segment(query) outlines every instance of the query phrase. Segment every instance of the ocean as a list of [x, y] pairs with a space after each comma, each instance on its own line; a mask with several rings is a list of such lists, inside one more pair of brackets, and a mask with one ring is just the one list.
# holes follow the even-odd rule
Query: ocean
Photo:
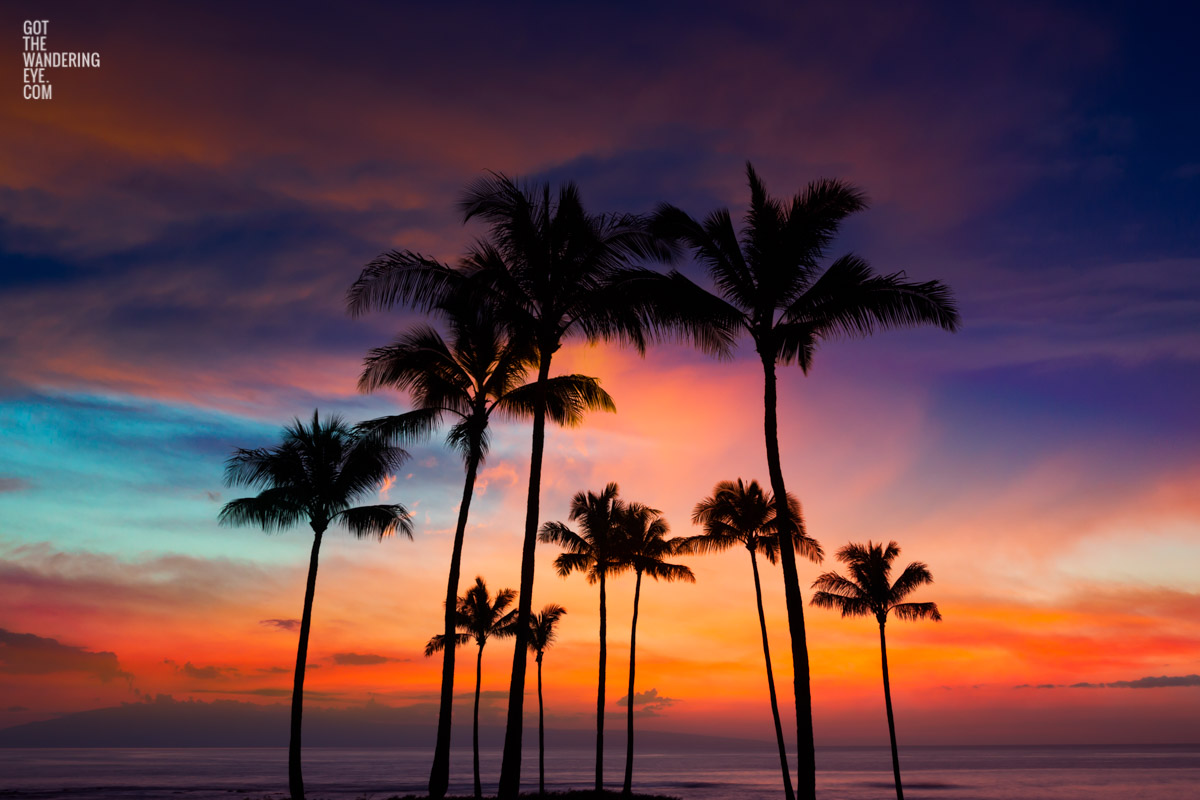
[[[916, 800], [1194, 800], [1200, 797], [1200, 745], [1104, 746], [907, 747], [901, 754], [906, 799]], [[279, 748], [194, 748], [180, 749], [0, 748], [0, 797], [24, 800], [243, 800], [280, 800], [286, 797], [286, 750]], [[732, 800], [736, 798], [783, 797], [776, 753], [769, 749], [759, 752], [645, 752], [635, 758], [634, 791], [675, 796], [689, 800]], [[430, 756], [427, 750], [388, 748], [313, 748], [306, 750], [304, 762], [307, 794], [314, 800], [378, 799], [423, 792]], [[895, 797], [887, 748], [819, 748], [818, 790], [821, 800], [884, 800]], [[591, 787], [595, 754], [587, 749], [551, 750], [547, 755], [547, 790]], [[451, 794], [472, 794], [471, 751], [454, 751]], [[480, 751], [485, 793], [494, 793], [500, 758], [499, 749]], [[624, 755], [613, 753], [606, 776], [607, 788], [620, 789]], [[522, 783], [536, 791], [537, 753], [526, 756]]]

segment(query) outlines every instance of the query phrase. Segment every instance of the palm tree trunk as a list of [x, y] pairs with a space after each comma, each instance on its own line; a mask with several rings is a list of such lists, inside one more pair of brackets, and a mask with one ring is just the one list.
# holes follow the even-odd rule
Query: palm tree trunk
[[318, 565], [319, 549], [326, 525], [313, 521], [314, 540], [310, 558], [303, 612], [301, 622], [295, 671], [291, 710], [288, 769], [289, 781], [289, 790], [292, 800], [304, 800], [305, 796], [301, 765], [303, 690], [313, 602]]
[[794, 692], [796, 712], [798, 762], [797, 793], [802, 800], [815, 800], [816, 774], [810, 679], [802, 596], [800, 590], [795, 552], [791, 542], [790, 516], [779, 450], [777, 416], [777, 397], [774, 352], [761, 353], [764, 372], [764, 430], [769, 474], [776, 505], [776, 518], [782, 522], [779, 533], [781, 560], [794, 670]]
[[536, 657], [538, 677], [539, 726], [539, 795], [545, 795], [544, 778], [544, 711], [542, 687], [542, 665], [543, 655], [540, 651]]
[[481, 678], [481, 669], [483, 646], [482, 642], [478, 649], [476, 673], [476, 686], [474, 704], [473, 741], [474, 793], [476, 798], [482, 798], [479, 751], [479, 713]]
[[623, 794], [627, 795], [631, 794], [634, 736], [634, 709], [636, 632], [640, 595], [641, 571], [637, 571], [635, 586], [631, 634], [629, 680], [627, 699], [627, 733], [626, 762], [624, 778]]
[[460, 580], [461, 558], [467, 521], [480, 459], [478, 446], [473, 442], [466, 467], [466, 476], [453, 545], [448, 581], [444, 620], [444, 641], [447, 645], [444, 649], [438, 726], [434, 757], [430, 773], [428, 790], [430, 798], [437, 800], [445, 796], [448, 787], [452, 720], [455, 659], [456, 610], [458, 586]]
[[534, 581], [534, 555], [539, 519], [540, 485], [545, 439], [546, 399], [546, 385], [549, 375], [552, 351], [543, 346], [536, 385], [527, 512], [522, 550], [521, 573], [513, 664], [511, 672], [507, 719], [498, 795], [503, 800], [514, 800], [519, 794], [522, 747], [523, 706], [528, 644], [528, 632]]
[[603, 791], [604, 714], [606, 671], [606, 588], [605, 573], [601, 570], [600, 577], [600, 644], [598, 674], [597, 717], [596, 759], [595, 770], [595, 789], [597, 793]]
[[890, 695], [890, 685], [886, 651], [885, 624], [881, 621], [879, 625], [880, 632], [882, 667], [885, 701], [889, 730], [892, 760], [897, 800], [903, 800], [903, 795], [894, 722], [892, 703]]
[[769, 644], [762, 599], [760, 579], [754, 550], [750, 548], [758, 615], [761, 632], [772, 713], [779, 753], [786, 800], [794, 800], [794, 792], [790, 775], [790, 771], [777, 700], [769, 648]]

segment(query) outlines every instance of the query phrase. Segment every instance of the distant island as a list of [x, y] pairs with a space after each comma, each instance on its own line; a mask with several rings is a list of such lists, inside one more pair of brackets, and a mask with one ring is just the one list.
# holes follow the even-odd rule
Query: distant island
[[[184, 701], [161, 695], [154, 700], [68, 714], [54, 719], [27, 723], [0, 730], [0, 747], [286, 747], [288, 705], [264, 705], [232, 700]], [[306, 743], [318, 747], [426, 747], [435, 730], [434, 718], [425, 706], [393, 707], [370, 701], [367, 705], [343, 709], [313, 708], [306, 713]], [[638, 732], [639, 749], [687, 749], [691, 751], [759, 751], [771, 743], [760, 740], [647, 730]], [[547, 735], [559, 748], [590, 747], [595, 743], [595, 729], [547, 729]], [[480, 730], [482, 746], [501, 747], [504, 727], [483, 725]], [[470, 747], [470, 726], [465, 724], [456, 731], [455, 746]], [[618, 726], [608, 738], [616, 744], [624, 742], [624, 731]]]

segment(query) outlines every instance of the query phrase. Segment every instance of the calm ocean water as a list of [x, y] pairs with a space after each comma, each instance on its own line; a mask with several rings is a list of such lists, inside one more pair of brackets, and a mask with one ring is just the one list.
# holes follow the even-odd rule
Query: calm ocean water
[[[906, 799], [921, 800], [1193, 800], [1200, 798], [1200, 746], [910, 747], [902, 752]], [[286, 750], [276, 748], [102, 749], [9, 749], [0, 749], [0, 798], [31, 800], [141, 800], [172, 798], [183, 800], [278, 800], [286, 795]], [[635, 790], [697, 800], [782, 797], [777, 757], [769, 751], [750, 753], [644, 753], [635, 762]], [[319, 799], [384, 798], [423, 791], [429, 757], [426, 750], [313, 748], [305, 752], [305, 776], [309, 797]], [[818, 750], [818, 791], [823, 800], [884, 800], [894, 796], [888, 750], [872, 748], [825, 748]], [[589, 788], [593, 753], [584, 749], [547, 753], [547, 789]], [[458, 780], [451, 784], [451, 793], [471, 794], [470, 751], [453, 754]], [[494, 791], [500, 757], [498, 749], [482, 752], [485, 792]], [[522, 777], [536, 790], [537, 764], [535, 755], [526, 759]], [[623, 761], [615, 757], [607, 781], [619, 790]]]

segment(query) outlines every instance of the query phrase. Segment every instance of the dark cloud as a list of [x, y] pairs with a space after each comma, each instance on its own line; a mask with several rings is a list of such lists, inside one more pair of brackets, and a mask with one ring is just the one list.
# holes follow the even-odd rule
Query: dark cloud
[[[190, 689], [189, 692], [201, 694], [242, 695], [275, 698], [291, 697], [293, 689], [278, 687], [263, 687], [250, 689], [212, 689], [208, 688]], [[304, 693], [305, 699], [320, 700], [336, 700], [341, 699], [346, 695], [338, 692], [315, 691], [310, 689], [305, 689]]]
[[375, 665], [392, 662], [398, 662], [404, 660], [376, 654], [362, 654], [351, 652], [333, 653], [332, 660], [339, 665], [347, 665], [354, 666]]
[[1183, 676], [1149, 676], [1130, 681], [1119, 681], [1106, 684], [1106, 688], [1132, 688], [1136, 689], [1149, 688], [1190, 687], [1200, 686], [1200, 675], [1192, 674]]
[[300, 627], [301, 620], [297, 619], [261, 619], [259, 624], [287, 631], [295, 631]]
[[93, 652], [84, 648], [61, 644], [57, 640], [26, 633], [17, 633], [0, 629], [0, 672], [11, 674], [46, 674], [62, 672], [79, 672], [88, 674], [106, 683], [116, 678], [131, 680], [133, 675], [122, 670], [116, 655], [110, 652]]
[[4, 477], [0, 476], [0, 494], [25, 491], [33, 487], [32, 483], [22, 478], [8, 477]]
[[[646, 716], [655, 716], [676, 702], [674, 699], [659, 695], [657, 688], [652, 688], [643, 692], [635, 692], [633, 702], [636, 713]], [[617, 706], [628, 706], [628, 694], [617, 700]]]
[[237, 670], [233, 668], [224, 668], [212, 665], [202, 667], [194, 665], [189, 661], [184, 664], [180, 671], [188, 677], [200, 680], [213, 680], [220, 679], [229, 674], [236, 674]]
[[1149, 676], [1131, 680], [1126, 680], [1102, 683], [1081, 682], [1069, 685], [1063, 684], [1042, 684], [1034, 687], [1029, 684], [1024, 684], [1012, 687], [1016, 689], [1034, 688], [1043, 689], [1078, 688], [1091, 689], [1111, 689], [1115, 688], [1142, 689], [1186, 687], [1195, 687], [1200, 686], [1200, 675], [1194, 674], [1179, 676]]
[[172, 667], [176, 672], [197, 680], [215, 680], [230, 676], [237, 675], [239, 671], [233, 667], [221, 667], [213, 665], [203, 666], [198, 666], [189, 661], [182, 665], [171, 659], [163, 659], [163, 663]]
[[13, 705], [5, 708], [4, 711], [10, 713], [17, 713], [26, 711], [30, 710], [26, 707], [17, 705]]

